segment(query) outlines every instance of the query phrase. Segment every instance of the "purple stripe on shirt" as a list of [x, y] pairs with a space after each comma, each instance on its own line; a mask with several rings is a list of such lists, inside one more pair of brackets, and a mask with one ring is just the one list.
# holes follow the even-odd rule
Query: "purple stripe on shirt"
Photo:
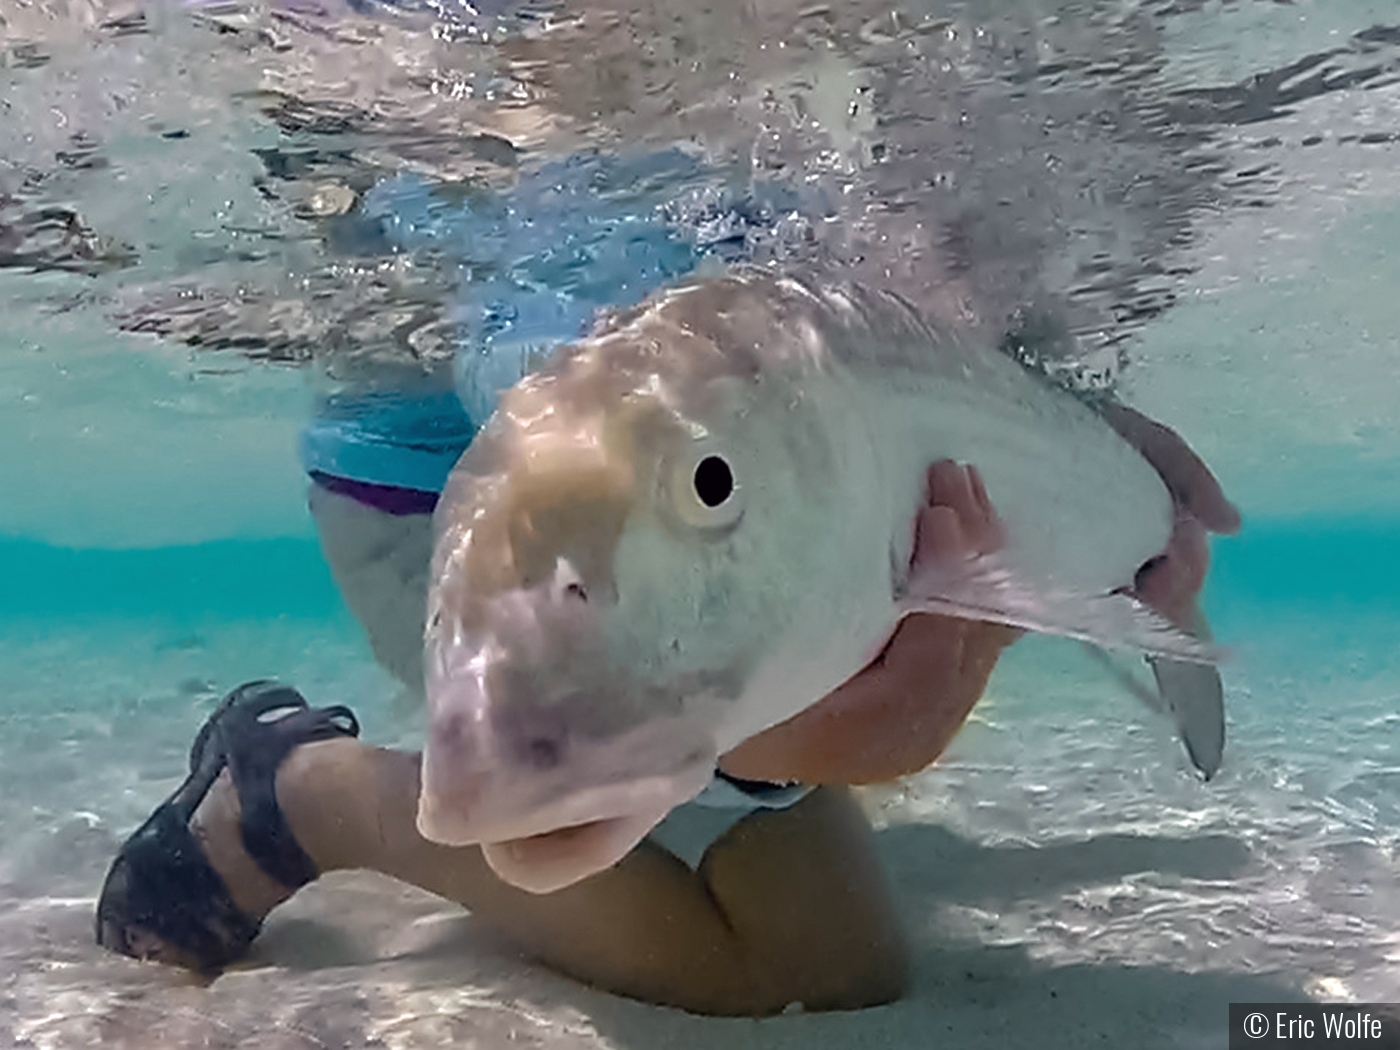
[[439, 499], [439, 493], [410, 488], [379, 484], [340, 477], [313, 470], [310, 475], [314, 483], [328, 491], [353, 499], [362, 504], [394, 516], [422, 515], [432, 513]]

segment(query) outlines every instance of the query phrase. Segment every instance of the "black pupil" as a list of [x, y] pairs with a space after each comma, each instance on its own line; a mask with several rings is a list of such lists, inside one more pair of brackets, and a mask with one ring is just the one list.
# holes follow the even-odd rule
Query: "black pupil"
[[712, 455], [704, 458], [697, 464], [694, 475], [694, 487], [697, 496], [706, 507], [717, 508], [728, 500], [734, 489], [734, 478], [728, 463], [721, 457]]

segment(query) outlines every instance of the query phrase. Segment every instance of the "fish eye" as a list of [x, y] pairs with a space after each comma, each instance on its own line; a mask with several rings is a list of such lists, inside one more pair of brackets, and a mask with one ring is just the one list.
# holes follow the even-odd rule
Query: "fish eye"
[[695, 468], [692, 481], [693, 489], [697, 498], [706, 508], [715, 509], [721, 507], [734, 494], [735, 484], [732, 469], [723, 457], [716, 455], [708, 455], [699, 461]]
[[669, 501], [673, 510], [683, 523], [694, 528], [707, 530], [726, 529], [737, 523], [743, 513], [743, 490], [730, 459], [708, 446], [711, 442], [706, 441], [672, 465], [669, 484]]

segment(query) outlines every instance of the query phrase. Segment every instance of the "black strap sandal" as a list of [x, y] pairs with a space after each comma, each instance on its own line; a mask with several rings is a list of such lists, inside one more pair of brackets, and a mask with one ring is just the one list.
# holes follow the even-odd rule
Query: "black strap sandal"
[[258, 681], [239, 686], [224, 699], [201, 728], [191, 748], [188, 779], [124, 843], [108, 873], [97, 906], [96, 937], [99, 944], [132, 957], [172, 962], [210, 975], [245, 954], [263, 922], [244, 913], [236, 906], [222, 877], [214, 870], [188, 824], [222, 770], [227, 766], [240, 801], [242, 841], [246, 852], [269, 876], [293, 891], [318, 877], [316, 866], [292, 835], [275, 797], [275, 772], [287, 754], [301, 744], [344, 736], [357, 738], [360, 729], [354, 714], [344, 705], [312, 709], [297, 691], [274, 682]]

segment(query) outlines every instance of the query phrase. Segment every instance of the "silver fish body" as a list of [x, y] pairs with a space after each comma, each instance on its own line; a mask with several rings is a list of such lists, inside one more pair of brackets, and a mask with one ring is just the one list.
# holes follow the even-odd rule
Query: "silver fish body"
[[[758, 272], [689, 283], [620, 316], [502, 396], [497, 412], [455, 469], [439, 506], [425, 653], [431, 723], [419, 815], [420, 830], [438, 842], [483, 843], [497, 872], [529, 889], [552, 890], [620, 857], [668, 810], [702, 790], [720, 753], [802, 710], [868, 663], [904, 614], [919, 607], [1050, 630], [1104, 644], [1127, 644], [1193, 659], [1202, 655], [1115, 598], [1167, 543], [1174, 515], [1170, 495], [1154, 470], [1091, 410], [996, 351], [936, 329], [898, 298], [855, 288], [813, 287]], [[1006, 549], [961, 577], [909, 579], [912, 531], [928, 464], [943, 457], [976, 463], [1006, 529]], [[502, 846], [572, 827], [595, 829], [590, 861], [533, 873]]]

